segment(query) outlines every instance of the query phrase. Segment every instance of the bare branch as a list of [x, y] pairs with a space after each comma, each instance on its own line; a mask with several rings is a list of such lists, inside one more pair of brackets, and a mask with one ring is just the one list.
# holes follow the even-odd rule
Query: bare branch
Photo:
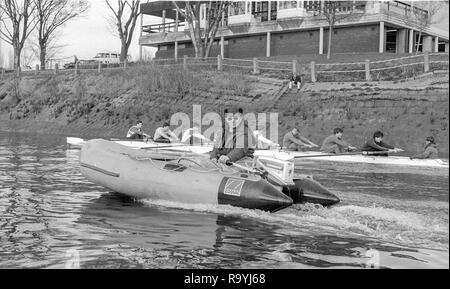
[[90, 6], [87, 0], [32, 0], [35, 5], [36, 12], [35, 12], [37, 21], [36, 22], [38, 33], [39, 57], [40, 59], [41, 69], [45, 69], [46, 63], [47, 63], [49, 43], [52, 38], [55, 38], [54, 34], [68, 22], [73, 19], [81, 16], [88, 10]]
[[111, 23], [116, 29], [119, 37], [121, 41], [121, 55], [120, 59], [122, 63], [127, 60], [128, 50], [131, 44], [138, 16], [140, 15], [139, 9], [140, 5], [140, 0], [134, 0], [130, 1], [122, 0], [117, 0], [117, 7], [111, 4], [110, 0], [104, 0], [111, 11], [115, 21], [111, 21]]

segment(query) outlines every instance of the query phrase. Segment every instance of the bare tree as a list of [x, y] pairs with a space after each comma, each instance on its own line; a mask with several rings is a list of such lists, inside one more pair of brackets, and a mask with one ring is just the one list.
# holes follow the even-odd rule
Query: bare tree
[[[45, 66], [40, 65], [42, 70], [49, 67], [49, 64], [53, 59], [58, 58], [63, 54], [63, 51], [68, 45], [60, 43], [59, 33], [54, 33], [48, 40], [45, 49]], [[32, 50], [35, 57], [41, 62], [41, 57], [40, 59], [41, 52], [41, 48], [39, 42], [39, 37], [32, 37], [33, 41], [30, 41], [30, 47]]]
[[355, 6], [355, 3], [352, 1], [322, 1], [322, 7], [318, 6], [314, 9], [319, 9], [319, 14], [323, 14], [328, 24], [328, 40], [327, 55], [327, 59], [331, 59], [332, 38], [334, 26], [338, 23], [351, 16], [355, 14], [355, 12], [364, 12], [361, 6]]
[[54, 42], [55, 34], [59, 28], [63, 27], [68, 21], [81, 15], [87, 11], [90, 5], [86, 0], [32, 0], [36, 7], [36, 14], [39, 50], [39, 56], [41, 69], [45, 69], [48, 56], [49, 57], [55, 57], [48, 55], [50, 47], [56, 47]]
[[133, 36], [135, 29], [137, 19], [140, 14], [139, 9], [140, 4], [140, 0], [127, 1], [125, 0], [117, 0], [117, 5], [116, 9], [111, 3], [110, 4], [111, 0], [104, 0], [112, 12], [114, 16], [114, 24], [117, 29], [118, 35], [121, 41], [121, 46], [120, 61], [123, 62], [127, 61], [128, 52]]
[[0, 36], [4, 41], [13, 46], [14, 54], [14, 68], [16, 69], [20, 68], [20, 59], [22, 50], [27, 39], [36, 26], [35, 16], [34, 12], [36, 8], [32, 0], [0, 0]]
[[[189, 34], [195, 50], [195, 58], [204, 58], [208, 57], [211, 48], [214, 42], [216, 34], [222, 20], [223, 15], [232, 1], [186, 1], [184, 11], [180, 8], [176, 1], [172, 1], [178, 12], [185, 18], [189, 28]], [[204, 5], [205, 13], [205, 18], [204, 27], [201, 28], [200, 20], [202, 5]]]
[[419, 48], [421, 43], [422, 37], [423, 32], [429, 28], [429, 27], [437, 22], [435, 17], [440, 11], [443, 7], [445, 2], [441, 1], [418, 1], [414, 3], [414, 6], [411, 6], [410, 12], [408, 16], [404, 18], [404, 23], [416, 29], [419, 33], [417, 40], [415, 43], [415, 50], [416, 55], [419, 51]]
[[24, 46], [22, 52], [21, 59], [22, 65], [23, 67], [27, 67], [31, 65], [31, 63], [35, 60], [37, 55], [33, 49], [32, 44], [28, 41], [27, 41]]

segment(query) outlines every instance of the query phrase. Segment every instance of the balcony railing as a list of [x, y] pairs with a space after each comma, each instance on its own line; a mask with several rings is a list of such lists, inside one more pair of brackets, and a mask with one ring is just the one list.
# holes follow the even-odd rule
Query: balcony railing
[[422, 19], [426, 19], [428, 16], [428, 11], [427, 11], [416, 6], [413, 6], [409, 4], [399, 1], [389, 1], [385, 4], [386, 6], [388, 11], [396, 12], [397, 13], [401, 15], [410, 16], [411, 14], [412, 13]]
[[175, 22], [170, 22], [168, 23], [154, 24], [150, 25], [146, 25], [142, 27], [142, 31], [146, 33], [152, 33], [171, 32], [177, 32], [177, 27], [179, 32], [179, 30], [184, 30], [185, 24], [184, 22], [178, 23], [178, 27]]

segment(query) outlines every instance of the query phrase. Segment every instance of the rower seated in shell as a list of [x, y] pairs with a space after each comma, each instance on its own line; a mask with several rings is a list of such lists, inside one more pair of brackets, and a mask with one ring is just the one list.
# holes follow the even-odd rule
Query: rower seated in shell
[[151, 136], [143, 132], [142, 129], [143, 124], [142, 121], [138, 120], [137, 123], [128, 130], [126, 138], [129, 139], [142, 139], [146, 138], [147, 139], [151, 139]]
[[175, 142], [179, 141], [178, 137], [170, 130], [170, 125], [168, 122], [164, 122], [166, 123], [163, 123], [162, 127], [157, 128], [155, 131], [154, 137], [154, 141], [160, 143], [168, 143]]
[[376, 156], [388, 156], [388, 153], [395, 153], [403, 151], [402, 149], [398, 148], [395, 147], [383, 141], [384, 134], [380, 131], [376, 131], [371, 139], [365, 143], [362, 149], [363, 152], [380, 152], [378, 153], [372, 153], [369, 155]]
[[412, 159], [437, 159], [438, 157], [438, 151], [437, 147], [438, 147], [435, 141], [434, 137], [430, 136], [426, 138], [425, 145], [423, 149], [423, 152], [415, 155], [410, 158]]
[[284, 138], [283, 139], [283, 147], [285, 150], [298, 151], [302, 151], [308, 148], [310, 148], [319, 147], [319, 146], [300, 134], [299, 129], [295, 128], [292, 129], [292, 130], [285, 134]]
[[323, 142], [320, 151], [326, 153], [333, 153], [338, 154], [350, 151], [354, 151], [358, 148], [352, 146], [346, 142], [342, 139], [343, 132], [343, 128], [335, 128], [334, 130], [334, 134], [327, 137]]

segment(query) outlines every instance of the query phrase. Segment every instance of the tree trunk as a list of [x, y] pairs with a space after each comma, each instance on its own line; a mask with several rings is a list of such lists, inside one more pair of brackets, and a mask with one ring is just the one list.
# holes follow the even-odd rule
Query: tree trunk
[[331, 57], [331, 49], [332, 37], [333, 29], [333, 25], [329, 25], [329, 33], [328, 37], [327, 54], [327, 59], [330, 59]]
[[39, 43], [40, 49], [40, 70], [45, 70], [46, 68], [46, 57], [47, 55], [46, 44], [45, 42], [41, 42]]
[[120, 62], [123, 63], [126, 61], [127, 61], [128, 52], [128, 48], [126, 44], [124, 43], [122, 43], [121, 47]]
[[21, 59], [20, 60], [21, 52], [22, 49], [19, 45], [18, 47], [14, 47], [14, 68], [15, 70], [20, 69], [20, 65]]

